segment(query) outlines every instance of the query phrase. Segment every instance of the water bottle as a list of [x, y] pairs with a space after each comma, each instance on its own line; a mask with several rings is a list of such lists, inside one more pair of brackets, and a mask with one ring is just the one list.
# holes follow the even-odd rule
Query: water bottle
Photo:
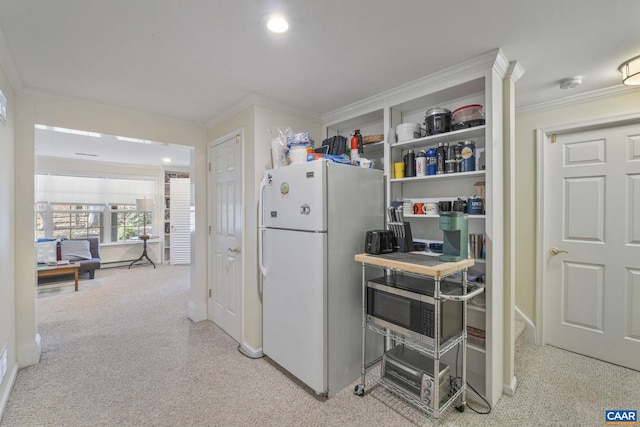
[[439, 142], [441, 143], [438, 143], [438, 148], [436, 154], [436, 174], [443, 174], [445, 173], [445, 169], [446, 153], [444, 143]]
[[437, 148], [431, 148], [426, 151], [427, 168], [427, 175], [436, 175], [436, 167], [437, 159], [436, 161], [437, 152]]
[[455, 172], [460, 172], [462, 171], [461, 167], [462, 163], [462, 158], [461, 154], [463, 147], [463, 142], [458, 142], [455, 147], [455, 162], [456, 160], [455, 167]]
[[456, 162], [455, 155], [455, 145], [453, 145], [449, 146], [448, 143], [444, 143], [447, 145], [447, 152], [445, 162], [445, 173], [454, 173], [456, 172], [455, 167]]
[[408, 177], [414, 177], [416, 176], [416, 172], [415, 155], [414, 151], [410, 149], [404, 157], [405, 169], [405, 176]]
[[416, 157], [416, 176], [426, 176], [427, 172], [427, 159], [425, 151], [419, 151]]

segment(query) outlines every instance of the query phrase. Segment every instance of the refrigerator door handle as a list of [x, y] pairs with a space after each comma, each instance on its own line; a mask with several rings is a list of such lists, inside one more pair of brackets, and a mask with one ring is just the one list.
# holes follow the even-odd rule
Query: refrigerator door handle
[[267, 181], [271, 179], [270, 175], [263, 177], [260, 183], [259, 191], [258, 210], [259, 214], [258, 223], [258, 228], [264, 227], [264, 218], [263, 207], [264, 199], [263, 201], [264, 195], [264, 190], [266, 187]]
[[267, 277], [267, 272], [265, 266], [264, 268], [263, 259], [263, 234], [265, 231], [265, 229], [261, 227], [257, 230], [259, 231], [258, 236], [258, 258], [259, 268], [263, 277]]

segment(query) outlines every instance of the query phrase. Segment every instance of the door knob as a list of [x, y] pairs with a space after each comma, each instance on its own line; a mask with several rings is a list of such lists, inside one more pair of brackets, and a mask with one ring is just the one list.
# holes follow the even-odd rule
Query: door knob
[[237, 247], [233, 249], [229, 248], [228, 247], [228, 251], [237, 253], [241, 253], [239, 252], [241, 251], [239, 247]]
[[568, 251], [562, 250], [556, 247], [552, 247], [549, 251], [553, 256], [557, 255], [561, 253], [568, 253]]

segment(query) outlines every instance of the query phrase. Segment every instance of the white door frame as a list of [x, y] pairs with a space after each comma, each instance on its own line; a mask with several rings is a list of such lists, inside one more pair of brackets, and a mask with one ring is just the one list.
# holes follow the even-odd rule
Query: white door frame
[[[244, 183], [245, 149], [245, 145], [244, 128], [241, 127], [217, 138], [207, 144], [207, 166], [211, 161], [209, 154], [209, 150], [221, 144], [238, 135], [240, 136], [241, 152], [242, 180]], [[211, 219], [213, 214], [210, 200], [209, 189], [210, 176], [207, 171], [207, 223], [208, 227], [207, 234], [207, 291], [210, 295], [211, 291], [210, 270], [211, 266], [209, 257], [212, 251], [211, 246], [211, 236], [210, 231], [213, 226]], [[242, 250], [239, 256], [241, 264], [241, 278], [240, 282], [241, 290], [241, 300], [239, 318], [241, 319], [240, 332], [241, 338], [240, 342], [244, 343], [244, 288], [243, 284], [245, 280], [245, 275], [246, 251]], [[244, 231], [245, 219], [244, 207], [241, 211], [241, 225], [243, 230], [241, 247], [245, 249], [245, 235]], [[213, 313], [210, 312], [210, 307], [211, 301], [209, 295], [207, 298], [207, 319], [213, 320]], [[243, 184], [241, 192], [242, 196], [242, 205], [245, 206], [245, 189]]]
[[537, 155], [536, 218], [536, 289], [535, 318], [536, 326], [535, 345], [546, 345], [544, 318], [544, 296], [545, 270], [544, 261], [546, 257], [546, 252], [551, 245], [545, 241], [544, 205], [545, 161], [547, 154], [548, 140], [554, 135], [585, 131], [605, 127], [613, 127], [636, 123], [640, 122], [640, 112], [626, 115], [620, 115], [587, 121], [555, 126], [536, 130]]

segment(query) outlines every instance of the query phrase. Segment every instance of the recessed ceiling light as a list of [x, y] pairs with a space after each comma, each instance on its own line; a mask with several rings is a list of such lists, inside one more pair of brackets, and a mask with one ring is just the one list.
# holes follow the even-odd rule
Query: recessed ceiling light
[[278, 14], [272, 14], [267, 19], [267, 28], [271, 31], [277, 33], [282, 33], [287, 31], [289, 27], [288, 21], [284, 15]]
[[171, 163], [171, 158], [162, 158], [162, 161], [166, 163]]

